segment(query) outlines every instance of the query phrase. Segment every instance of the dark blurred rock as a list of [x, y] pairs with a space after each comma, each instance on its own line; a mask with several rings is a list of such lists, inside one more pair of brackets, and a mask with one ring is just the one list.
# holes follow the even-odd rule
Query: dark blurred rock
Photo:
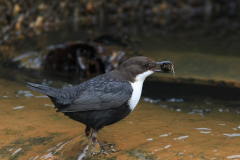
[[42, 64], [44, 70], [51, 71], [65, 71], [69, 72], [76, 71], [77, 74], [81, 74], [81, 76], [90, 75], [88, 74], [96, 72], [103, 73], [104, 71], [104, 67], [101, 61], [98, 56], [96, 49], [92, 46], [86, 43], [82, 42], [70, 42], [72, 43], [67, 43], [65, 44], [52, 47], [46, 57]]
[[124, 61], [131, 56], [131, 52], [129, 52], [131, 43], [123, 42], [122, 38], [109, 35], [103, 35], [94, 39], [93, 41], [85, 42], [77, 41], [79, 42], [69, 42], [65, 44], [54, 46], [49, 47], [49, 51], [45, 59], [42, 64], [44, 70], [47, 71], [62, 72], [60, 71], [69, 72], [76, 72], [76, 74], [80, 74], [80, 77], [88, 76], [93, 73], [97, 74], [101, 74], [109, 71], [117, 67]]

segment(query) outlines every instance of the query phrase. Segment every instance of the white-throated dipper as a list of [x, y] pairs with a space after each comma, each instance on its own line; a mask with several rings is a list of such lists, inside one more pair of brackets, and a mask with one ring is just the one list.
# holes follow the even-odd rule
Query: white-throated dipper
[[71, 88], [58, 89], [38, 84], [28, 83], [27, 86], [31, 89], [47, 95], [51, 99], [55, 106], [59, 110], [56, 112], [62, 112], [74, 120], [78, 121], [86, 125], [86, 129], [85, 130], [86, 136], [89, 136], [92, 128], [92, 140], [94, 143], [97, 142], [97, 132], [105, 126], [113, 124], [121, 120], [131, 113], [134, 109], [139, 101], [141, 95], [143, 82], [144, 82], [145, 78], [155, 72], [166, 72], [155, 68], [158, 65], [172, 63], [171, 61], [155, 62], [146, 57], [140, 56], [131, 58], [126, 61], [113, 71], [103, 74], [84, 82], [81, 84]]

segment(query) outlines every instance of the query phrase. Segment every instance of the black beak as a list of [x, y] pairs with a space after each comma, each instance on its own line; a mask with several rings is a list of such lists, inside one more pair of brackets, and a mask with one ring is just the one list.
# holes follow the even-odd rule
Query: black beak
[[172, 74], [175, 74], [174, 69], [174, 62], [168, 61], [164, 61], [160, 62], [157, 62], [157, 66], [160, 66], [160, 69], [154, 68], [154, 70], [155, 72], [168, 73], [171, 71], [174, 73]]

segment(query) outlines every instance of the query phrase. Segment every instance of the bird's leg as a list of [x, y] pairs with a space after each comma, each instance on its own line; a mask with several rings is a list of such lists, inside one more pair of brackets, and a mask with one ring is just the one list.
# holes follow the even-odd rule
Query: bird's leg
[[92, 136], [91, 134], [92, 137], [92, 141], [91, 139], [92, 143], [91, 145], [90, 143], [90, 147], [89, 150], [91, 155], [93, 155], [101, 153], [101, 147], [97, 141], [97, 134], [98, 130], [97, 129], [93, 129], [92, 132]]
[[93, 144], [97, 143], [97, 134], [98, 130], [94, 129], [92, 131], [92, 140]]
[[85, 133], [88, 138], [90, 136], [91, 128], [92, 127], [86, 126]]

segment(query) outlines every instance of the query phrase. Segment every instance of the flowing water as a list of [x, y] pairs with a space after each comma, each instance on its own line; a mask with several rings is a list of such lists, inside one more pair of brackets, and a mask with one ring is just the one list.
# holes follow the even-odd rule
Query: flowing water
[[[123, 160], [126, 159], [132, 160], [137, 159], [143, 160], [172, 159], [240, 159], [240, 109], [239, 88], [226, 86], [216, 86], [197, 84], [191, 84], [171, 81], [173, 75], [157, 75], [155, 79], [150, 77], [144, 84], [143, 93], [141, 100], [135, 109], [128, 117], [117, 123], [103, 128], [98, 134], [98, 140], [116, 144], [117, 153], [114, 149], [111, 155], [103, 154], [85, 158], [90, 160], [101, 159]], [[68, 78], [64, 76], [54, 76], [40, 72], [36, 70], [23, 70], [6, 68], [2, 68], [0, 78], [0, 159], [21, 160], [51, 160], [58, 159], [75, 160], [80, 159], [85, 156], [90, 141], [84, 136], [85, 125], [72, 120], [61, 113], [57, 113], [49, 98], [42, 94], [29, 90], [24, 83], [30, 81], [30, 82], [39, 83], [56, 87], [70, 87], [78, 83], [76, 79]], [[162, 53], [164, 49], [159, 49], [159, 46], [153, 43], [149, 46], [143, 46], [142, 51], [145, 56], [149, 56], [155, 60], [171, 60], [176, 62], [176, 77], [187, 77], [204, 78], [209, 77], [214, 80], [221, 80], [239, 82], [239, 74], [236, 73], [239, 66], [235, 63], [240, 58], [232, 54], [226, 58], [222, 55], [216, 56], [215, 54], [207, 55], [206, 63], [204, 63], [204, 55], [197, 55], [197, 52], [193, 52], [195, 58], [189, 59], [189, 53], [180, 53], [170, 47], [169, 54]], [[49, 40], [41, 41], [44, 37], [39, 37], [37, 40], [27, 43], [15, 50], [16, 57], [31, 51], [39, 51], [41, 47], [50, 45], [51, 36], [49, 33]], [[225, 68], [229, 65], [236, 67], [230, 72], [224, 72], [225, 76], [218, 70], [213, 70], [216, 65]], [[51, 43], [61, 43], [65, 41], [78, 39], [77, 37], [65, 39], [61, 34], [60, 38]], [[215, 56], [217, 57], [215, 63], [211, 64]], [[184, 68], [186, 63], [191, 63]], [[166, 76], [168, 81], [163, 81]], [[203, 64], [210, 64], [207, 67]], [[158, 50], [160, 54], [155, 54]], [[201, 61], [196, 64], [197, 60]], [[195, 62], [196, 66], [192, 66]]]

